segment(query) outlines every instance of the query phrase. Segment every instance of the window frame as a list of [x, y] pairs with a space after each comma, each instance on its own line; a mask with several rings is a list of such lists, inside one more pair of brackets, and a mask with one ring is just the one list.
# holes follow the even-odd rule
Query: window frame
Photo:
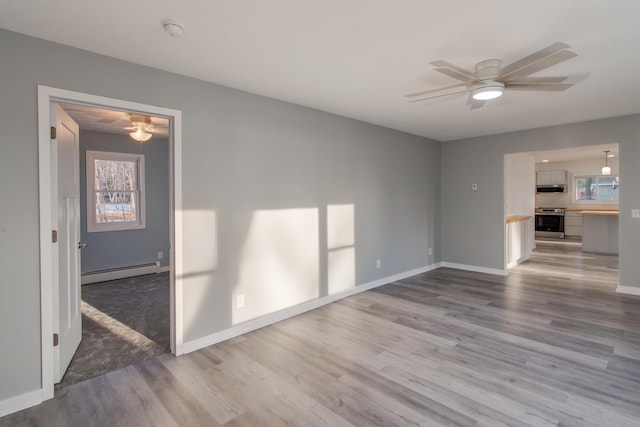
[[612, 178], [610, 177], [618, 178], [619, 182], [619, 174], [604, 175], [588, 174], [586, 175], [578, 175], [573, 177], [573, 185], [572, 198], [574, 203], [581, 204], [596, 204], [615, 205], [619, 205], [619, 194], [618, 196], [618, 200], [602, 200], [598, 199], [592, 200], [581, 200], [577, 198], [578, 183], [577, 185], [578, 179], [591, 178], [596, 178], [596, 188], [600, 188], [598, 182], [600, 178]]
[[[140, 154], [116, 152], [111, 152], [88, 150], [86, 152], [86, 166], [85, 170], [87, 213], [87, 233], [98, 232], [146, 229], [146, 220], [145, 183], [144, 155]], [[136, 221], [101, 223], [96, 222], [96, 197], [97, 191], [95, 187], [95, 160], [126, 161], [131, 161], [136, 163], [136, 188], [133, 193], [137, 196], [138, 208], [136, 214]]]

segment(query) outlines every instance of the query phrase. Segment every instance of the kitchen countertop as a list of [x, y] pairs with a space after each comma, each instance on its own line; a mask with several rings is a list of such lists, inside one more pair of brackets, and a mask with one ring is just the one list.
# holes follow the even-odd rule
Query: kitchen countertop
[[506, 218], [506, 223], [509, 223], [522, 221], [527, 220], [532, 218], [532, 216], [530, 215], [514, 215]]
[[614, 216], [618, 216], [620, 211], [616, 210], [582, 210], [577, 212], [579, 213], [577, 214], [586, 215], [601, 215]]
[[571, 207], [569, 208], [565, 208], [565, 211], [569, 211], [580, 212], [584, 211], [595, 212], [618, 212], [618, 209], [606, 208], [607, 207], [599, 208], [593, 208], [575, 207]]

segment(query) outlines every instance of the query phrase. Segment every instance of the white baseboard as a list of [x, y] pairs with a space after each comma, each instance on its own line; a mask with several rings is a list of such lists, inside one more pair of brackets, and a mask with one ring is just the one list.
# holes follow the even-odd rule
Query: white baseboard
[[633, 295], [640, 296], [640, 287], [630, 286], [624, 286], [618, 285], [616, 289], [616, 292], [622, 294]]
[[440, 266], [444, 267], [463, 270], [484, 273], [503, 276], [507, 276], [507, 271], [505, 270], [495, 269], [477, 266], [462, 264], [447, 262], [442, 262]]
[[0, 417], [2, 417], [39, 404], [43, 402], [43, 393], [42, 388], [34, 391], [6, 399], [0, 401]]
[[256, 319], [248, 321], [238, 325], [233, 326], [226, 330], [184, 343], [176, 349], [176, 355], [189, 353], [252, 331], [320, 307], [352, 295], [429, 271], [442, 267], [440, 262], [423, 267], [379, 279], [336, 294], [323, 297], [266, 315]]
[[156, 263], [152, 263], [145, 265], [122, 268], [100, 271], [92, 273], [86, 273], [81, 276], [81, 284], [83, 285], [106, 281], [115, 280], [143, 275], [159, 273], [163, 271], [162, 268], [167, 268], [167, 272], [170, 267], [160, 267], [159, 261]]

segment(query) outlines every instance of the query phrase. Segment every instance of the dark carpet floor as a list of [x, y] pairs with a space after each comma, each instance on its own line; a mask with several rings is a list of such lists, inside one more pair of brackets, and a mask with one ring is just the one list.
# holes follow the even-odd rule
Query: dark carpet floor
[[170, 351], [169, 272], [92, 284], [82, 286], [82, 307], [83, 337], [78, 349], [62, 381], [55, 386], [57, 390], [78, 382], [120, 369]]

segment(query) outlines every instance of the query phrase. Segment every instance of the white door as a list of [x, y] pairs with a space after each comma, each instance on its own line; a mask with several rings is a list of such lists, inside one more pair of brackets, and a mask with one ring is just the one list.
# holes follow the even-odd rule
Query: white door
[[57, 228], [57, 243], [53, 243], [54, 267], [54, 334], [58, 334], [58, 345], [54, 347], [54, 383], [60, 382], [82, 338], [82, 327], [80, 283], [80, 240], [79, 131], [78, 126], [59, 105], [53, 104], [51, 110], [51, 124], [56, 127], [56, 139], [52, 140], [52, 216], [52, 225]]

